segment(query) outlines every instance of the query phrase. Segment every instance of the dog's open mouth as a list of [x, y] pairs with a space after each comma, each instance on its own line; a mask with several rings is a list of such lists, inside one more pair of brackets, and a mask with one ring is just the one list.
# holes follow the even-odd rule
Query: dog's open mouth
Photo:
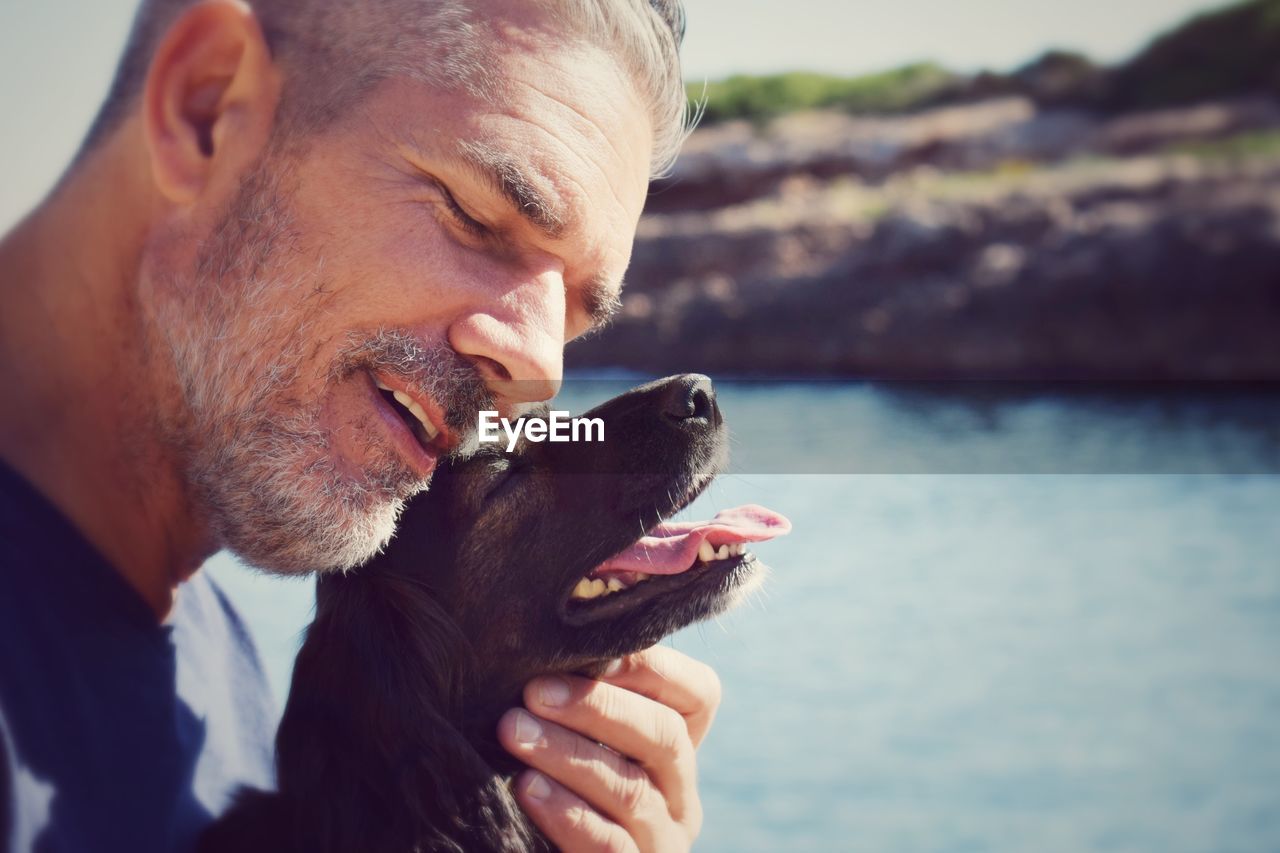
[[773, 539], [790, 531], [791, 523], [781, 514], [758, 505], [746, 505], [723, 511], [708, 521], [661, 521], [632, 545], [610, 558], [577, 581], [569, 596], [570, 611], [585, 614], [586, 609], [626, 609], [638, 586], [652, 582], [645, 590], [657, 593], [670, 587], [682, 586], [709, 572], [729, 572], [756, 560], [746, 545]]

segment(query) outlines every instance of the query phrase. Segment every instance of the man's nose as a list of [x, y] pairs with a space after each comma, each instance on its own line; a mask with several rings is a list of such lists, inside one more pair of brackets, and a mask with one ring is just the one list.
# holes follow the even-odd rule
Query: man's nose
[[500, 402], [510, 404], [548, 400], [558, 392], [562, 380], [565, 312], [563, 287], [542, 279], [518, 290], [508, 293], [501, 301], [471, 312], [455, 321], [450, 327], [449, 340], [455, 351], [473, 361], [491, 391]]

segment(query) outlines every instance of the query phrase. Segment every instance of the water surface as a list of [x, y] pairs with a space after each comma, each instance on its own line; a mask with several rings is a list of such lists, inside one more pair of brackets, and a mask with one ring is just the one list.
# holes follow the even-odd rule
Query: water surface
[[[737, 473], [723, 476], [687, 513], [699, 517], [742, 502], [763, 502], [791, 517], [796, 532], [757, 550], [774, 569], [761, 593], [733, 614], [676, 635], [673, 645], [714, 665], [725, 684], [725, 704], [699, 758], [707, 825], [698, 849], [721, 851], [1280, 851], [1280, 550], [1277, 401], [1250, 395], [959, 393], [955, 390], [821, 383], [746, 383], [722, 385], [721, 402], [736, 435]], [[264, 579], [218, 556], [212, 568], [245, 610], [281, 696], [311, 601], [310, 583]], [[802, 440], [789, 425], [803, 412], [818, 412]], [[599, 391], [569, 387], [583, 401]]]

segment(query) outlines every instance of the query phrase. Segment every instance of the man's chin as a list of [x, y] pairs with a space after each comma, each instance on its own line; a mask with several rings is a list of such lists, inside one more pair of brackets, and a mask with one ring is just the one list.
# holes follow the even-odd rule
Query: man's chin
[[[311, 519], [294, 529], [291, 535], [241, 535], [223, 543], [242, 561], [267, 573], [294, 576], [315, 573], [347, 571], [367, 561], [379, 553], [391, 539], [405, 501], [397, 500], [359, 517], [337, 522], [326, 529], [317, 529]], [[286, 534], [282, 529], [275, 533]]]
[[[244, 562], [269, 573], [291, 575], [348, 570], [369, 560], [387, 545], [408, 499], [425, 489], [430, 481], [412, 470], [391, 448], [381, 448], [371, 441], [354, 454], [335, 446], [333, 435], [320, 426], [319, 412], [296, 412], [287, 420], [260, 418], [256, 427], [234, 442], [204, 444], [195, 456], [190, 478], [198, 503], [207, 508], [210, 531], [218, 545], [237, 555]], [[214, 435], [234, 433], [233, 429], [212, 430]]]
[[370, 560], [384, 549], [394, 534], [397, 522], [409, 498], [427, 488], [425, 483], [411, 489], [402, 497], [379, 496], [376, 500], [365, 494], [362, 500], [354, 501], [330, 494], [320, 501], [284, 512], [273, 523], [245, 523], [226, 525], [220, 531], [223, 545], [244, 562], [267, 573], [292, 576], [316, 573], [348, 571]]

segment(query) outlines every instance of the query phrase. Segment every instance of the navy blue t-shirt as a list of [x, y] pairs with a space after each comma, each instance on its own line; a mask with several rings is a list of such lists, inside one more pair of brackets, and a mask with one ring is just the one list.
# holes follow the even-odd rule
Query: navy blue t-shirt
[[143, 601], [60, 513], [18, 475], [0, 463], [0, 843], [15, 851], [180, 851], [192, 848], [199, 830], [223, 809], [239, 784], [273, 787], [273, 740], [278, 713], [250, 636], [223, 592], [204, 571], [180, 586], [173, 613], [161, 624]]

